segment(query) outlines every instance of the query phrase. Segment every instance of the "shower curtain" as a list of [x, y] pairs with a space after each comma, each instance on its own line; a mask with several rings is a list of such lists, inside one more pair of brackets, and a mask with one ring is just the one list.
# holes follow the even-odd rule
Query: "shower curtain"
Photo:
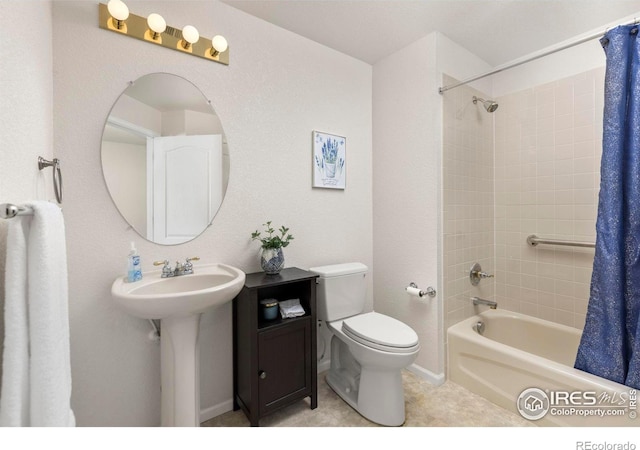
[[605, 95], [601, 181], [596, 229], [597, 237], [590, 296], [585, 325], [575, 364], [576, 368], [631, 387], [640, 389], [640, 183], [640, 44], [638, 40], [638, 25], [618, 27], [606, 33], [601, 40], [606, 56]]

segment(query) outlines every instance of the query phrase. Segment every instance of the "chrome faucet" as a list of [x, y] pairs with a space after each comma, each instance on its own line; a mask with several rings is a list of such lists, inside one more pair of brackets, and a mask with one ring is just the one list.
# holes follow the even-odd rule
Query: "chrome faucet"
[[484, 305], [488, 306], [492, 309], [496, 309], [498, 305], [497, 306], [497, 302], [489, 300], [487, 300], [477, 297], [471, 297], [471, 301], [472, 300], [474, 305]]
[[184, 275], [184, 266], [178, 261], [176, 261], [175, 267], [173, 273], [174, 271], [174, 276], [179, 276]]
[[182, 264], [178, 261], [176, 261], [175, 269], [172, 269], [168, 260], [159, 261], [155, 261], [153, 264], [156, 266], [163, 265], [162, 271], [161, 278], [166, 278], [185, 275], [192, 274], [194, 273], [193, 268], [191, 261], [196, 261], [200, 259], [199, 257], [192, 257], [186, 258], [186, 262]]

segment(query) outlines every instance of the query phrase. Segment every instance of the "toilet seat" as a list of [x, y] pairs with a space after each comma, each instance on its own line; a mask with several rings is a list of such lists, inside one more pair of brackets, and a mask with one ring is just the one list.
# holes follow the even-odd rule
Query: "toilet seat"
[[359, 343], [371, 348], [391, 353], [410, 353], [415, 351], [418, 347], [418, 336], [412, 328], [400, 321], [388, 316], [374, 312], [371, 312], [350, 317], [344, 320], [341, 328], [345, 335]]

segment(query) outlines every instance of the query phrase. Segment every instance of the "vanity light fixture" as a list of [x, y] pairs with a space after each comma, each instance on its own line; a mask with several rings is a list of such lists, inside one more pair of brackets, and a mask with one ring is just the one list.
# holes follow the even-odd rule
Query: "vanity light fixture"
[[123, 1], [119, 0], [110, 0], [107, 5], [108, 11], [112, 19], [112, 25], [115, 29], [126, 33], [127, 31], [125, 22], [129, 16], [129, 9]]
[[157, 41], [162, 42], [161, 34], [165, 31], [167, 27], [165, 19], [159, 14], [155, 13], [151, 13], [147, 18], [147, 24], [149, 29], [147, 34], [145, 32], [145, 38], [148, 34], [149, 39], [153, 41]]
[[212, 40], [212, 46], [209, 52], [211, 57], [217, 57], [221, 53], [225, 52], [228, 48], [228, 44], [225, 38], [220, 35], [216, 35]]
[[200, 35], [197, 29], [191, 25], [185, 26], [181, 29], [169, 26], [160, 14], [154, 13], [145, 18], [134, 14], [130, 14], [127, 5], [121, 0], [110, 0], [107, 4], [99, 3], [99, 27], [111, 31], [176, 50], [226, 65], [229, 65], [229, 50], [227, 41], [222, 35], [217, 35], [211, 40]]
[[198, 30], [194, 26], [188, 25], [182, 29], [182, 39], [180, 43], [181, 48], [187, 51], [192, 52], [191, 48], [193, 44], [197, 43], [200, 37]]

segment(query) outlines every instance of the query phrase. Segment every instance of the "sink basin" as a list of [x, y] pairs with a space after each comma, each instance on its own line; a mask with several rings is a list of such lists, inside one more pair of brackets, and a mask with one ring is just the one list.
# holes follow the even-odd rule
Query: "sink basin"
[[208, 309], [230, 301], [239, 293], [244, 284], [245, 278], [244, 272], [234, 267], [223, 264], [195, 265], [193, 274], [161, 279], [161, 271], [157, 271], [144, 273], [141, 281], [129, 283], [122, 277], [115, 280], [112, 286], [112, 298], [128, 313], [139, 318], [150, 319], [162, 319], [172, 316], [180, 316], [198, 314]]

